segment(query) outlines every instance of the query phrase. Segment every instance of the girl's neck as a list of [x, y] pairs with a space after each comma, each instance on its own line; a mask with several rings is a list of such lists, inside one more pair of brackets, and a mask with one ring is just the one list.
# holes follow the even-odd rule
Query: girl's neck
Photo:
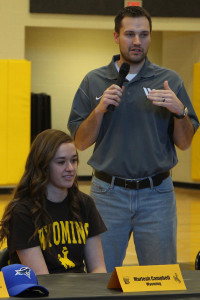
[[47, 186], [47, 199], [52, 202], [58, 203], [63, 201], [66, 197], [68, 194], [68, 189], [60, 189], [52, 188], [49, 186]]

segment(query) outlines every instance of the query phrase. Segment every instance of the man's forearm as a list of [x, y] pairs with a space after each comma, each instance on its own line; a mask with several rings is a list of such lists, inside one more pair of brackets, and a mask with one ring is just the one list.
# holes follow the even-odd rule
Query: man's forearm
[[178, 119], [174, 118], [174, 130], [173, 137], [175, 145], [182, 150], [186, 150], [191, 145], [192, 139], [194, 135], [194, 128], [188, 116], [183, 119]]
[[83, 121], [79, 127], [76, 133], [75, 138], [75, 144], [78, 150], [84, 150], [94, 144], [98, 136], [102, 121], [104, 114], [96, 107], [88, 117], [88, 118]]

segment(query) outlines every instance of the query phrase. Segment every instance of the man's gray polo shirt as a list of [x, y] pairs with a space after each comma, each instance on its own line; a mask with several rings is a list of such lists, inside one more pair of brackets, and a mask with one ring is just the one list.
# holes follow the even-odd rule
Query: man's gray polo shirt
[[[170, 170], [177, 164], [177, 157], [175, 147], [173, 141], [173, 128], [174, 122], [173, 115], [166, 108], [155, 106], [146, 98], [150, 89], [163, 89], [163, 84], [166, 79], [171, 88], [184, 105], [188, 107], [190, 119], [196, 131], [200, 123], [199, 122], [186, 91], [182, 80], [176, 72], [151, 63], [146, 59], [145, 64], [135, 78], [130, 81], [124, 83], [125, 89], [119, 106], [113, 112], [109, 111], [105, 113], [98, 137], [95, 146], [94, 151], [88, 162], [95, 170], [103, 171], [111, 175], [126, 178], [142, 178]], [[68, 128], [74, 137], [76, 132], [82, 121], [88, 117], [100, 100], [103, 93], [109, 86], [115, 83], [118, 75], [114, 62], [119, 59], [119, 56], [114, 56], [110, 64], [101, 68], [92, 71], [87, 74], [83, 80], [75, 96], [68, 124]]]

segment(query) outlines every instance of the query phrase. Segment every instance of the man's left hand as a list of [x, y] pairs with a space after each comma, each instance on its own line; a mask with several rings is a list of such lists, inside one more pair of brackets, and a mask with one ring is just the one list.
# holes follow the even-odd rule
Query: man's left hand
[[175, 94], [171, 89], [169, 86], [168, 81], [164, 81], [164, 89], [162, 90], [158, 90], [154, 89], [150, 91], [147, 97], [152, 103], [153, 105], [165, 107], [167, 109], [171, 112], [175, 114], [179, 115], [183, 114], [184, 108], [184, 107], [183, 103], [179, 100]]

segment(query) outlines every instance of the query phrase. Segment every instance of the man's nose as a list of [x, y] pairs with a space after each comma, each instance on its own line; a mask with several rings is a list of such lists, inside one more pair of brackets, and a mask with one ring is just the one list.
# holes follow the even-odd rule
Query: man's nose
[[141, 41], [139, 35], [135, 35], [133, 38], [133, 44], [141, 44]]

